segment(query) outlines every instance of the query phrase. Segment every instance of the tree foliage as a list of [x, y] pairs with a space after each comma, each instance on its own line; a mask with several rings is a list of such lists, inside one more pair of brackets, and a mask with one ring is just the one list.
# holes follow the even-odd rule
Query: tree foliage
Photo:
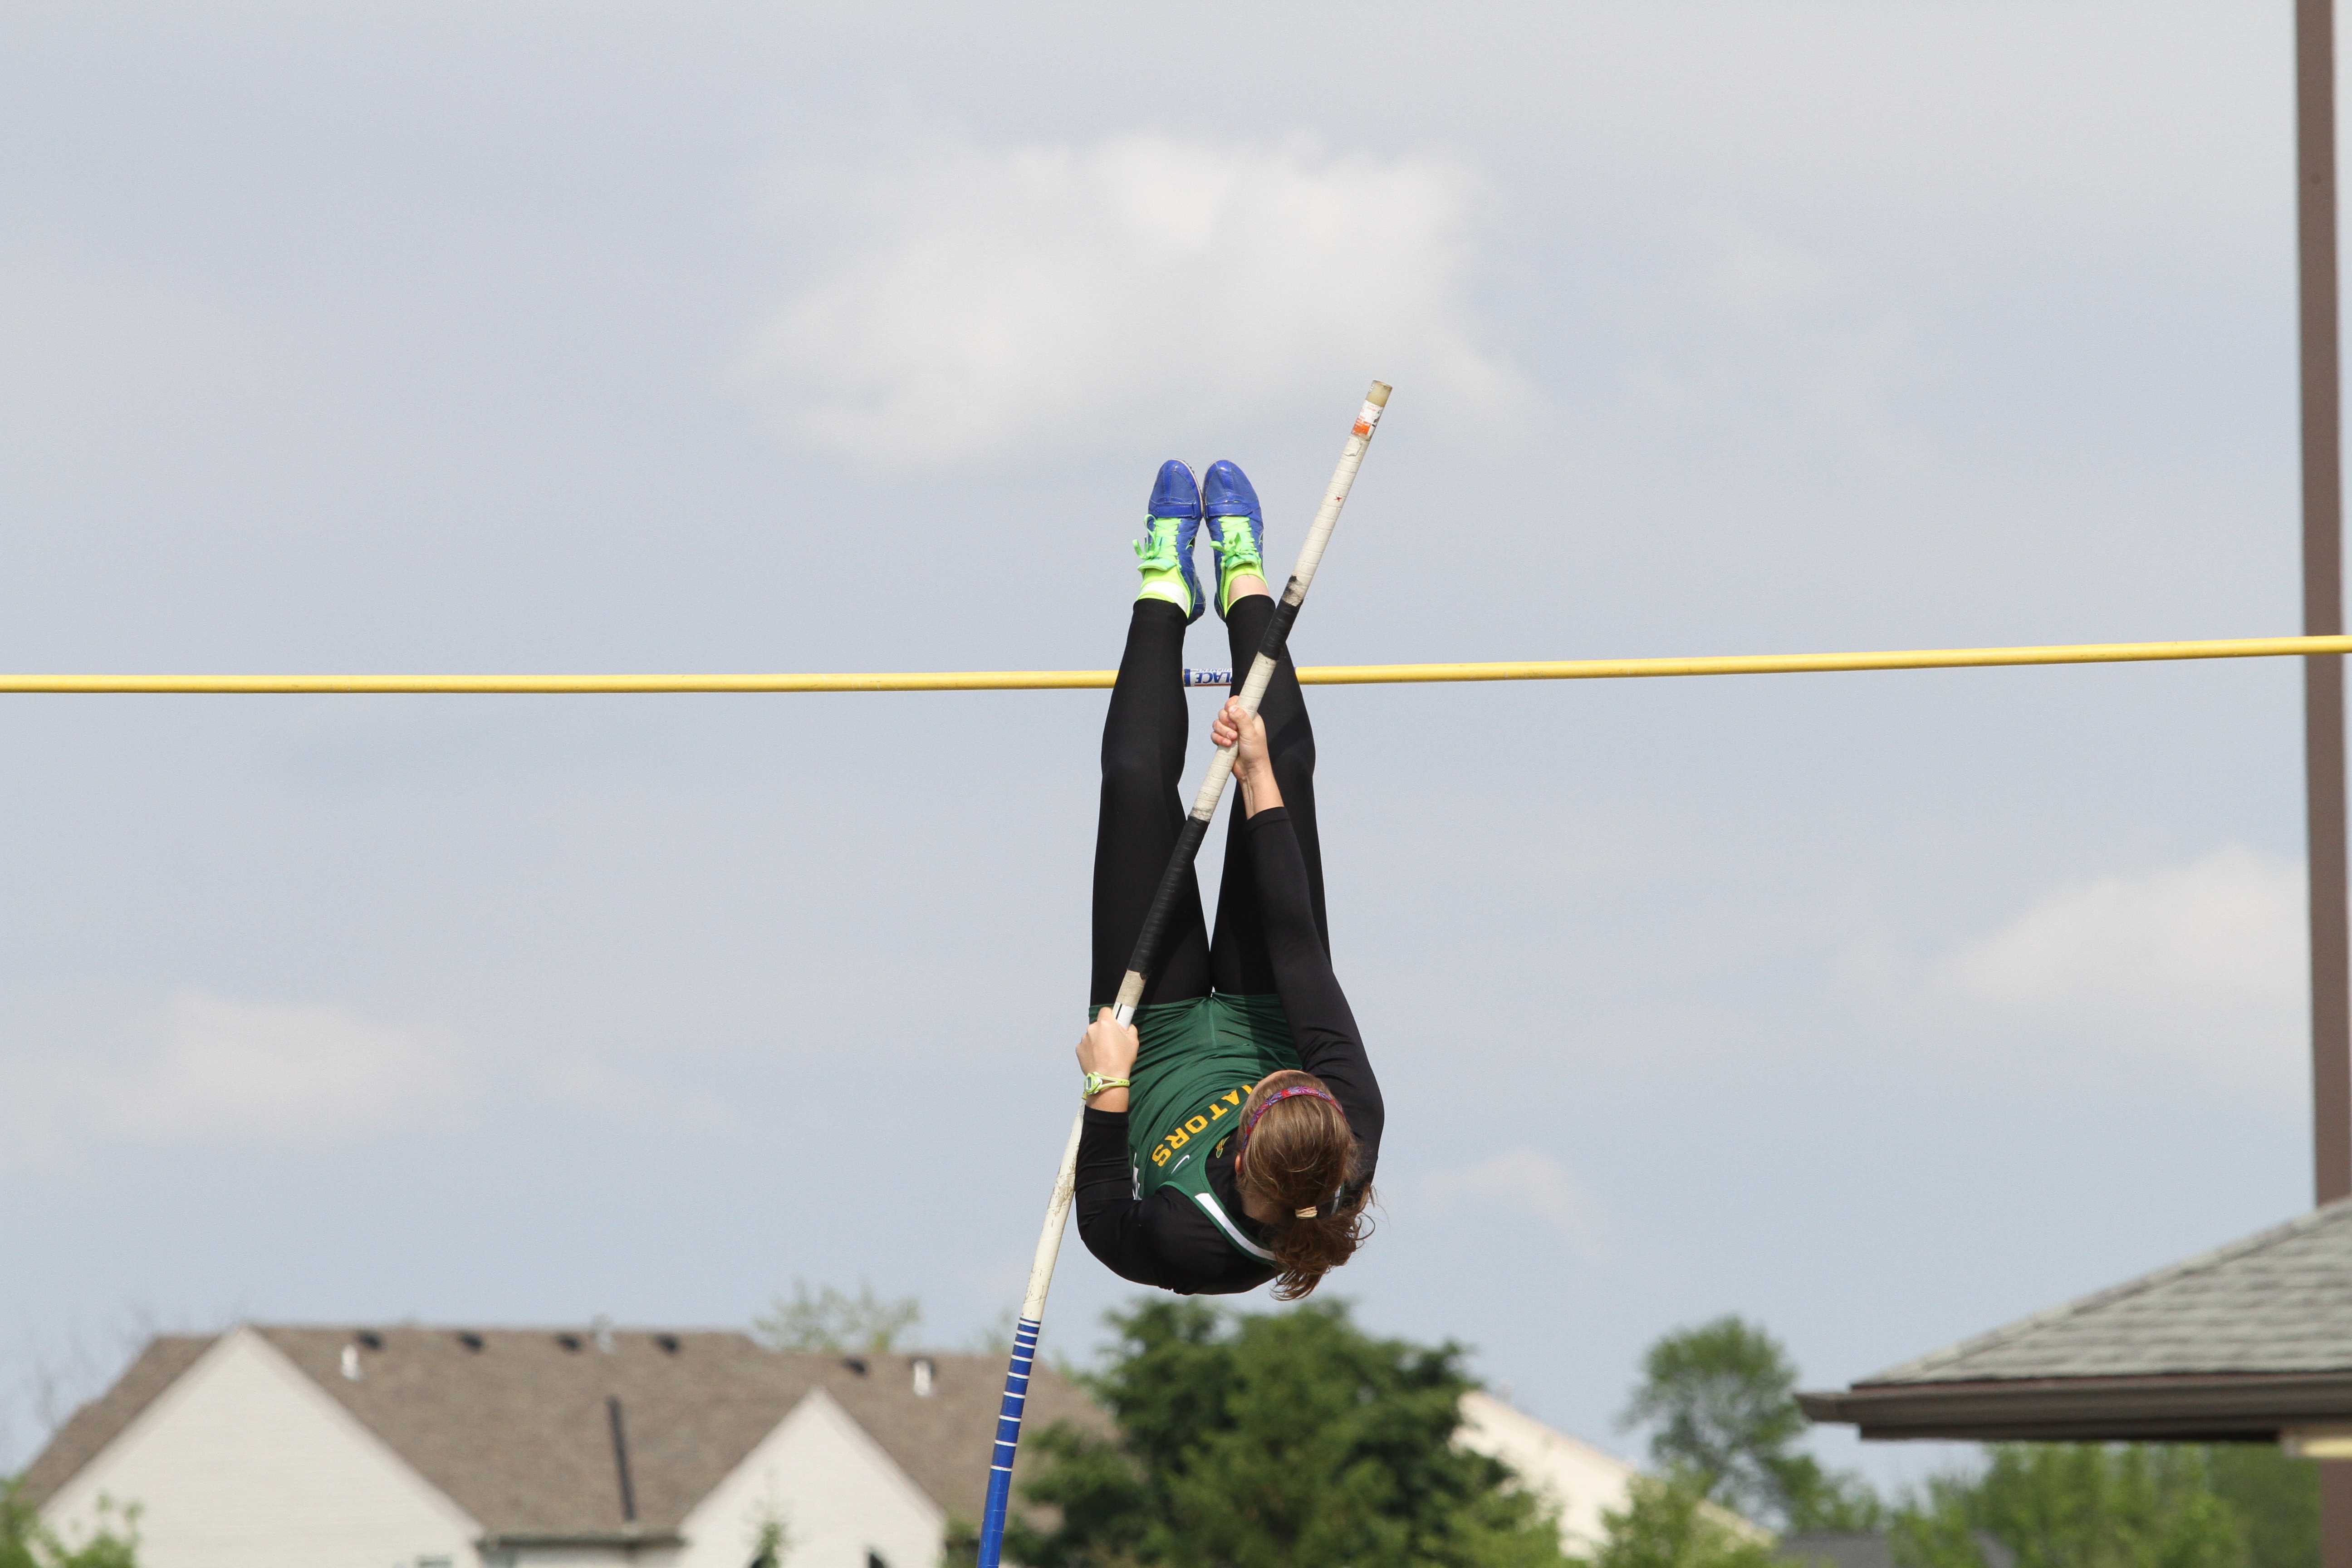
[[1895, 1528], [1898, 1556], [1912, 1568], [1982, 1568], [1969, 1534], [1980, 1530], [2011, 1549], [2021, 1568], [2315, 1568], [2318, 1560], [2315, 1480], [2312, 1482], [2310, 1530], [2295, 1531], [2296, 1476], [2275, 1450], [2244, 1451], [2189, 1446], [2105, 1446], [2087, 1444], [2012, 1444], [1994, 1446], [1981, 1475], [1939, 1479], [1899, 1515]]
[[1238, 1315], [1192, 1300], [1153, 1300], [1110, 1319], [1120, 1338], [1113, 1364], [1089, 1384], [1118, 1426], [1116, 1441], [1058, 1425], [1035, 1438], [1047, 1467], [1024, 1487], [1026, 1499], [1060, 1510], [1055, 1528], [1010, 1531], [1007, 1556], [1039, 1568], [1533, 1568], [1563, 1565], [1554, 1521], [1496, 1460], [1454, 1447], [1462, 1395], [1473, 1387], [1455, 1346], [1423, 1347], [1364, 1334], [1339, 1303], [1317, 1303], [1282, 1313]]
[[1774, 1568], [1780, 1563], [1771, 1547], [1735, 1530], [1708, 1501], [1708, 1489], [1702, 1478], [1682, 1473], [1665, 1479], [1638, 1478], [1632, 1483], [1626, 1509], [1604, 1512], [1605, 1542], [1587, 1568]]
[[137, 1507], [119, 1507], [104, 1497], [99, 1500], [97, 1527], [87, 1538], [69, 1542], [41, 1523], [34, 1508], [22, 1500], [17, 1479], [0, 1478], [0, 1568], [137, 1568]]
[[2230, 1444], [2207, 1449], [2212, 1489], [2231, 1508], [2242, 1527], [2249, 1568], [2318, 1568], [2321, 1541], [2319, 1481], [2315, 1464], [2289, 1456], [2269, 1444]]
[[1869, 1529], [1880, 1522], [1884, 1509], [1860, 1478], [1829, 1471], [1799, 1447], [1810, 1427], [1793, 1395], [1798, 1375], [1783, 1347], [1766, 1331], [1732, 1315], [1668, 1335], [1652, 1344], [1622, 1425], [1652, 1428], [1651, 1455], [1661, 1468], [1696, 1483], [1705, 1497], [1747, 1516], [1793, 1529]]
[[885, 1353], [898, 1348], [902, 1337], [920, 1321], [921, 1310], [917, 1298], [882, 1299], [864, 1281], [854, 1298], [828, 1285], [813, 1293], [805, 1281], [795, 1278], [791, 1300], [777, 1298], [769, 1312], [753, 1319], [754, 1333], [772, 1347], [782, 1351]]
[[793, 1543], [789, 1524], [780, 1510], [772, 1506], [763, 1511], [756, 1525], [752, 1540], [753, 1554], [748, 1568], [780, 1568], [790, 1551]]

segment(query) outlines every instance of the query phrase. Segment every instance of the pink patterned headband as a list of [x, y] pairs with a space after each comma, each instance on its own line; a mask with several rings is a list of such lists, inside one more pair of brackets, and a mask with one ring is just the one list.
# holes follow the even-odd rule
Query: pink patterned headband
[[1246, 1116], [1241, 1129], [1243, 1138], [1245, 1142], [1256, 1121], [1273, 1104], [1288, 1098], [1308, 1096], [1321, 1099], [1338, 1107], [1339, 1103], [1334, 1096], [1319, 1086], [1309, 1084], [1297, 1084], [1286, 1087], [1264, 1098]]

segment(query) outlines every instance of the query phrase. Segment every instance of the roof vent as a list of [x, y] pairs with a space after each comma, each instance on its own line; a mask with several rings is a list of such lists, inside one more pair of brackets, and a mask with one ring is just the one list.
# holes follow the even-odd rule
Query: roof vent
[[592, 1321], [592, 1329], [596, 1347], [600, 1353], [610, 1354], [615, 1351], [615, 1342], [612, 1321], [608, 1317], [600, 1314]]
[[381, 1334], [373, 1331], [363, 1330], [357, 1332], [354, 1337], [358, 1345], [371, 1351], [382, 1350], [383, 1342]]
[[679, 1353], [681, 1347], [681, 1341], [677, 1335], [670, 1333], [660, 1333], [654, 1336], [654, 1343], [665, 1352], [671, 1355]]
[[347, 1343], [341, 1351], [341, 1373], [347, 1380], [355, 1382], [362, 1380], [363, 1374], [357, 1343]]
[[577, 1352], [583, 1348], [583, 1339], [577, 1334], [566, 1332], [555, 1335], [555, 1341], [565, 1352]]
[[484, 1349], [485, 1342], [482, 1335], [473, 1331], [460, 1331], [456, 1336], [458, 1342], [468, 1352], [478, 1352]]
[[926, 1356], [912, 1361], [912, 1386], [914, 1394], [920, 1399], [929, 1397], [933, 1394], [936, 1370], [934, 1362]]
[[864, 1358], [853, 1356], [844, 1358], [843, 1363], [845, 1367], [854, 1373], [862, 1377], [867, 1375], [869, 1371], [868, 1363]]

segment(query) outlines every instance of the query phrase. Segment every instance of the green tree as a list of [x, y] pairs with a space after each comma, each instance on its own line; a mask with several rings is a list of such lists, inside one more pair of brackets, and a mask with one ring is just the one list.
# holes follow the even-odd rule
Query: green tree
[[1643, 1358], [1643, 1374], [1621, 1425], [1652, 1428], [1651, 1455], [1660, 1468], [1695, 1481], [1706, 1498], [1750, 1517], [1795, 1529], [1870, 1529], [1881, 1522], [1885, 1509], [1860, 1477], [1830, 1471], [1799, 1447], [1810, 1427], [1793, 1395], [1799, 1375], [1784, 1349], [1768, 1331], [1732, 1315], [1665, 1335], [1654, 1343]]
[[1890, 1510], [1858, 1476], [1829, 1471], [1798, 1447], [1807, 1425], [1793, 1397], [1798, 1374], [1780, 1344], [1760, 1328], [1727, 1316], [1660, 1339], [1648, 1352], [1625, 1424], [1651, 1426], [1653, 1458], [1679, 1479], [1641, 1498], [1624, 1527], [1647, 1544], [1627, 1563], [1674, 1562], [1676, 1487], [1791, 1529], [1890, 1529], [1899, 1559], [1913, 1568], [1982, 1568], [1979, 1540], [1988, 1536], [2014, 1552], [2021, 1568], [2318, 1568], [2319, 1521], [2316, 1469], [2263, 1445], [2121, 1447], [2064, 1444], [1993, 1446], [1981, 1471], [1939, 1478]]
[[980, 1536], [979, 1527], [964, 1517], [950, 1516], [946, 1523], [940, 1568], [977, 1568]]
[[1454, 1447], [1462, 1395], [1473, 1387], [1456, 1346], [1424, 1347], [1369, 1336], [1352, 1323], [1344, 1304], [1318, 1303], [1276, 1314], [1231, 1314], [1194, 1300], [1150, 1300], [1110, 1320], [1120, 1338], [1110, 1369], [1088, 1382], [1118, 1426], [1115, 1441], [1058, 1425], [1035, 1438], [1045, 1469], [1024, 1486], [1027, 1500], [1060, 1510], [1050, 1531], [1016, 1526], [1008, 1535], [1007, 1556], [1041, 1568], [1560, 1568], [1556, 1523], [1499, 1462]]
[[781, 1568], [791, 1549], [792, 1539], [788, 1522], [780, 1510], [771, 1506], [762, 1512], [753, 1532], [753, 1554], [749, 1568]]
[[1685, 1474], [1664, 1479], [1635, 1478], [1625, 1510], [1604, 1511], [1605, 1544], [1591, 1561], [1588, 1568], [1776, 1568], [1780, 1562], [1771, 1547], [1736, 1530], [1709, 1504], [1704, 1479]]
[[2249, 1568], [2319, 1568], [2321, 1542], [2319, 1486], [2315, 1464], [2289, 1457], [2270, 1444], [2230, 1444], [2208, 1449], [2214, 1491], [2233, 1509], [2244, 1530]]
[[1973, 1534], [1982, 1530], [2015, 1552], [2019, 1568], [2249, 1568], [2246, 1532], [2235, 1510], [2215, 1489], [2210, 1451], [2189, 1446], [2106, 1447], [2090, 1444], [2006, 1444], [1992, 1447], [1987, 1468], [1979, 1476], [1940, 1478], [1898, 1512], [1892, 1531], [1898, 1559], [1911, 1568], [1984, 1568]]
[[920, 1321], [921, 1310], [917, 1298], [885, 1299], [877, 1297], [869, 1283], [862, 1282], [855, 1298], [828, 1285], [813, 1293], [804, 1280], [795, 1278], [791, 1300], [777, 1298], [769, 1312], [753, 1319], [754, 1333], [775, 1349], [800, 1352], [887, 1353], [898, 1346], [901, 1338]]
[[71, 1543], [40, 1523], [35, 1509], [21, 1498], [21, 1479], [0, 1478], [0, 1568], [137, 1568], [137, 1507], [120, 1507], [102, 1496], [99, 1501], [97, 1527], [87, 1538]]

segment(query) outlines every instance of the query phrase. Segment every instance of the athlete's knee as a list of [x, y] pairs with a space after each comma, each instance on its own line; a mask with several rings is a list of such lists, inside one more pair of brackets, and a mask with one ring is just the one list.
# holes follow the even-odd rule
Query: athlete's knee
[[1316, 766], [1317, 751], [1311, 728], [1303, 714], [1269, 730], [1269, 753], [1278, 779], [1311, 777]]
[[1102, 789], [1107, 799], [1129, 800], [1156, 800], [1172, 788], [1171, 773], [1164, 750], [1156, 743], [1139, 740], [1114, 741], [1107, 737], [1101, 754]]

